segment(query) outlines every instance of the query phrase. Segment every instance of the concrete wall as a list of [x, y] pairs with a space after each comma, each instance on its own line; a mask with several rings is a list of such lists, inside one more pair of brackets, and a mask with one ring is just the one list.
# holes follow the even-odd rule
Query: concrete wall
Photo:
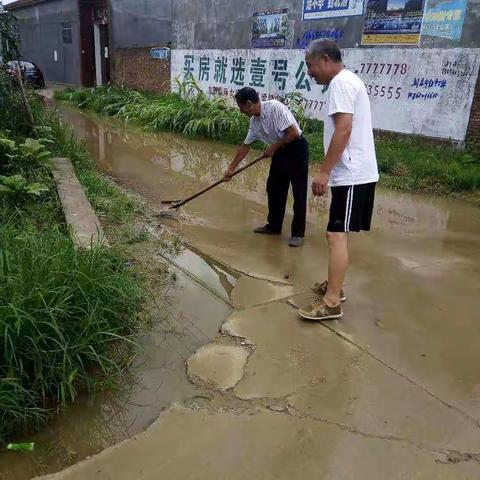
[[172, 40], [172, 6], [173, 0], [110, 0], [111, 44], [113, 48], [147, 47], [154, 46], [163, 46]]
[[[44, 74], [46, 81], [73, 84], [80, 84], [80, 26], [77, 1], [68, 0], [57, 0], [23, 8], [17, 9], [12, 12], [18, 19], [23, 45], [24, 58], [35, 62], [40, 68]], [[72, 29], [72, 43], [68, 44], [64, 43], [62, 37], [62, 22], [70, 22]], [[54, 58], [55, 49], [57, 53], [57, 62]]]
[[[173, 35], [175, 47], [189, 49], [236, 49], [251, 48], [252, 13], [271, 9], [288, 8], [291, 33], [287, 48], [295, 48], [301, 44], [305, 33], [309, 31], [334, 31], [341, 35], [338, 42], [341, 47], [354, 47], [360, 45], [364, 16], [302, 21], [303, 0], [256, 0], [245, 0], [241, 2], [234, 0], [175, 0], [173, 11]], [[457, 41], [429, 36], [422, 36], [420, 47], [427, 48], [480, 47], [480, 0], [469, 0], [466, 13], [461, 39]]]
[[170, 64], [169, 60], [152, 59], [150, 55], [150, 47], [160, 47], [165, 46], [172, 41], [172, 5], [175, 0], [110, 0], [110, 43], [112, 54], [112, 82], [119, 85], [135, 89], [162, 92], [169, 90], [170, 74]]
[[[302, 20], [303, 0], [245, 0], [241, 2], [234, 0], [175, 0], [173, 12], [173, 44], [176, 49], [251, 49], [252, 13], [271, 9], [288, 8], [288, 14], [290, 35], [284, 48], [305, 48], [306, 44], [320, 32], [335, 39], [342, 48], [355, 47], [370, 48], [361, 46], [361, 41], [364, 15], [316, 20]], [[480, 0], [468, 0], [461, 36], [459, 40], [455, 40], [425, 35], [421, 35], [420, 46], [404, 47], [411, 49], [450, 48], [480, 48]], [[467, 139], [480, 144], [480, 83], [478, 81], [470, 114], [466, 113], [469, 124]], [[383, 48], [397, 48], [385, 46]]]

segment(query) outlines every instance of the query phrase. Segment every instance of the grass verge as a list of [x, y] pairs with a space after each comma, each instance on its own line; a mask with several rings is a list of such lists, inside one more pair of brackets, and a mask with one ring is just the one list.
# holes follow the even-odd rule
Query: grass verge
[[77, 174], [97, 212], [112, 224], [128, 225], [137, 210], [135, 202], [98, 173], [84, 146], [75, 140], [68, 128], [51, 112], [45, 111], [37, 97], [30, 92], [36, 127], [33, 132], [22, 113], [23, 108], [16, 88], [0, 71], [0, 342], [0, 445], [25, 430], [39, 426], [48, 416], [74, 400], [81, 390], [93, 393], [116, 377], [121, 372], [131, 353], [132, 337], [136, 330], [140, 306], [145, 294], [143, 282], [128, 265], [121, 248], [96, 245], [89, 251], [76, 250], [69, 236], [50, 171], [50, 156], [65, 156], [72, 160]]
[[[172, 94], [158, 95], [111, 87], [102, 87], [94, 89], [70, 90], [56, 93], [56, 98], [69, 101], [78, 107], [115, 117], [132, 124], [154, 130], [167, 130], [194, 136], [203, 136], [228, 143], [239, 144], [244, 140], [248, 127], [248, 119], [236, 109], [226, 104], [223, 99], [209, 99], [205, 94], [197, 92], [195, 96], [189, 95], [184, 86], [180, 94]], [[480, 188], [480, 156], [472, 147], [463, 152], [444, 145], [429, 145], [417, 137], [401, 139], [390, 138], [386, 135], [378, 135], [376, 141], [377, 154], [382, 183], [386, 186], [406, 191], [445, 194], [465, 192], [478, 192]], [[292, 109], [301, 122], [306, 137], [309, 142], [311, 161], [316, 162], [323, 160], [322, 122], [305, 119], [297, 102], [291, 102]]]

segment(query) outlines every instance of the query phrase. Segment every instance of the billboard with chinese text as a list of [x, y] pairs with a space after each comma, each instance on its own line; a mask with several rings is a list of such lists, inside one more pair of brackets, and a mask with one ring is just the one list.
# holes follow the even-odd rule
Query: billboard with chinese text
[[427, 2], [421, 31], [422, 35], [427, 35], [455, 40], [460, 40], [464, 23], [467, 0], [427, 0]]
[[419, 45], [422, 24], [424, 5], [424, 0], [368, 0], [362, 34], [362, 45]]
[[[343, 53], [346, 66], [360, 76], [365, 83], [371, 101], [374, 125], [377, 129], [464, 141], [480, 62], [480, 49], [379, 49], [345, 49]], [[174, 79], [190, 76], [196, 80], [203, 91], [212, 96], [221, 96], [232, 99], [236, 91], [243, 86], [255, 87], [263, 100], [275, 98], [285, 102], [287, 93], [298, 92], [302, 94], [306, 115], [323, 120], [325, 114], [326, 92], [308, 76], [302, 50], [252, 50], [173, 50], [171, 67], [172, 89], [178, 88]]]
[[364, 10], [364, 0], [303, 0], [303, 20], [314, 20], [326, 18], [331, 18], [362, 15]]

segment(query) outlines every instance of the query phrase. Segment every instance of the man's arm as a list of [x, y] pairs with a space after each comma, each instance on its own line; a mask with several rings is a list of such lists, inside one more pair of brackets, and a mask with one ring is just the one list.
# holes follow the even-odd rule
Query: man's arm
[[277, 150], [299, 138], [299, 133], [295, 125], [291, 125], [285, 130], [286, 134], [284, 138], [278, 142], [269, 146], [264, 153], [265, 157], [272, 157]]
[[[299, 133], [297, 129], [293, 124], [285, 130], [286, 134], [284, 138], [280, 141], [276, 143], [269, 146], [264, 152], [264, 157], [270, 157], [280, 148], [295, 140], [299, 137]], [[224, 175], [225, 180], [229, 180], [230, 179], [238, 166], [248, 153], [250, 149], [250, 145], [244, 143], [237, 151], [235, 156]]]
[[335, 130], [323, 162], [320, 168], [320, 173], [315, 176], [312, 185], [312, 191], [315, 196], [321, 196], [326, 192], [331, 172], [341, 157], [348, 144], [350, 138], [352, 127], [353, 115], [348, 113], [337, 113], [333, 115], [335, 124]]
[[237, 151], [236, 155], [235, 156], [224, 175], [224, 179], [226, 180], [230, 180], [237, 167], [240, 163], [246, 156], [249, 152], [251, 148], [249, 144], [242, 144]]

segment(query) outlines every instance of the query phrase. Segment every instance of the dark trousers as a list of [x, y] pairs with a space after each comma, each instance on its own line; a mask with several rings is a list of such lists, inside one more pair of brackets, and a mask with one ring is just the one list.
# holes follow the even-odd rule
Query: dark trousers
[[272, 229], [281, 232], [285, 213], [288, 192], [291, 183], [294, 202], [294, 215], [291, 227], [291, 236], [304, 237], [305, 231], [307, 199], [308, 167], [308, 142], [302, 137], [277, 151], [272, 158], [269, 175], [267, 182], [268, 206], [269, 206], [268, 223]]

